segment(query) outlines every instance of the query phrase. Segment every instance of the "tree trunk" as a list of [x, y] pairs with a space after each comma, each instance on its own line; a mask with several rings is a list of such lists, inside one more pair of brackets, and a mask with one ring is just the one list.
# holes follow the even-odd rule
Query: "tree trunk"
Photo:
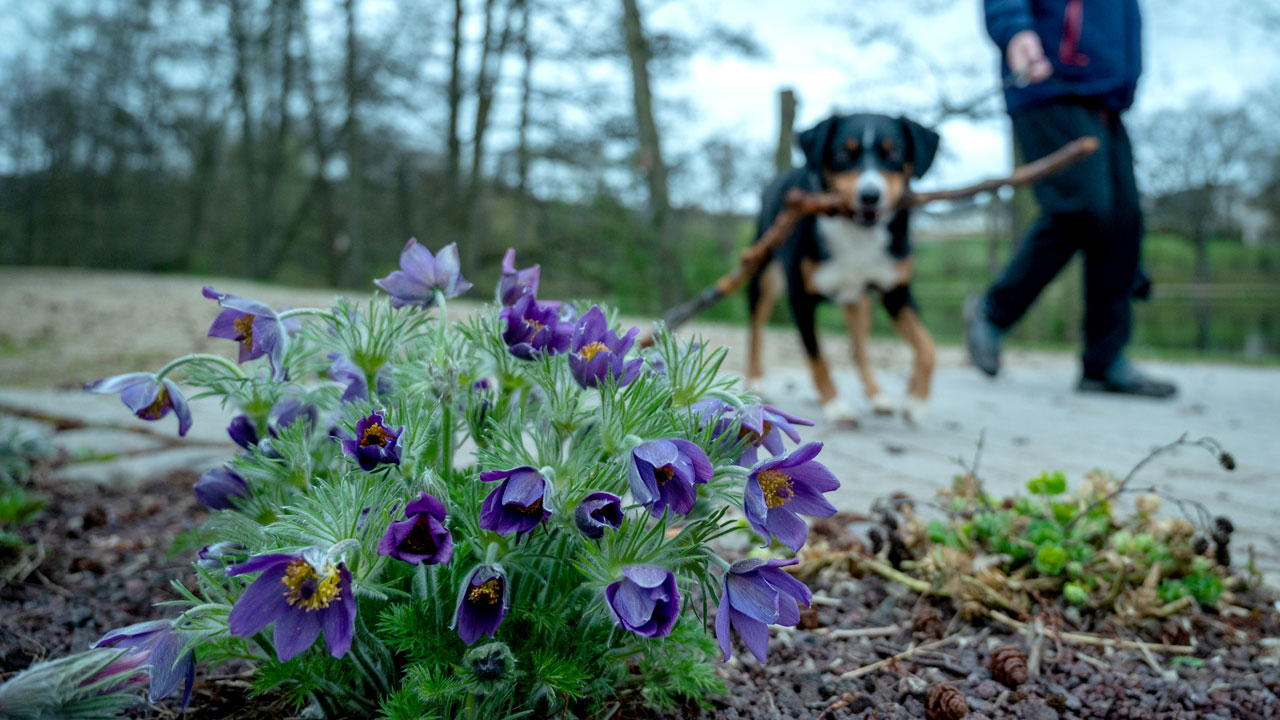
[[347, 117], [344, 131], [345, 135], [348, 172], [348, 222], [349, 250], [346, 265], [345, 285], [353, 286], [365, 283], [365, 255], [363, 182], [364, 172], [359, 116], [360, 106], [360, 80], [358, 72], [358, 39], [356, 21], [356, 0], [344, 0], [344, 10], [346, 25], [345, 81], [347, 106]]
[[529, 222], [532, 204], [528, 182], [530, 165], [529, 130], [531, 114], [532, 86], [532, 73], [534, 58], [533, 45], [531, 35], [531, 13], [529, 0], [519, 0], [521, 19], [519, 33], [523, 64], [521, 78], [520, 110], [518, 130], [517, 159], [517, 192], [519, 205], [517, 231], [519, 241], [528, 242], [532, 228]]
[[639, 164], [644, 171], [648, 186], [650, 224], [655, 236], [653, 242], [656, 251], [655, 280], [663, 305], [677, 302], [683, 298], [676, 256], [671, 248], [672, 240], [668, 237], [670, 208], [667, 179], [667, 170], [662, 155], [660, 137], [653, 110], [648, 65], [650, 54], [636, 0], [622, 0], [622, 20], [625, 43], [632, 77], [634, 110], [640, 148]]
[[504, 15], [503, 27], [495, 48], [493, 39], [494, 31], [494, 10], [495, 0], [486, 0], [482, 54], [475, 87], [477, 103], [473, 129], [472, 158], [467, 192], [463, 204], [465, 211], [465, 256], [468, 266], [474, 269], [479, 266], [483, 211], [483, 170], [486, 134], [494, 98], [494, 90], [511, 33], [511, 19], [509, 9]]
[[301, 60], [303, 80], [308, 102], [308, 111], [312, 148], [317, 164], [315, 181], [318, 209], [320, 215], [322, 239], [327, 257], [327, 278], [329, 287], [336, 287], [341, 281], [341, 271], [345, 255], [338, 246], [337, 219], [334, 212], [332, 189], [326, 174], [331, 155], [331, 148], [325, 137], [322, 111], [312, 67], [312, 50], [308, 20], [304, 14], [300, 14], [301, 37], [303, 45]]
[[464, 7], [462, 0], [455, 0], [449, 77], [446, 94], [448, 108], [444, 197], [445, 203], [441, 217], [446, 218], [446, 231], [452, 233], [459, 230], [463, 222], [458, 207], [461, 191], [461, 170], [460, 109], [462, 98], [462, 83], [460, 58], [464, 41], [463, 30]]
[[233, 92], [241, 117], [241, 152], [242, 190], [245, 194], [247, 211], [244, 253], [244, 266], [253, 268], [257, 251], [264, 241], [262, 196], [258, 189], [257, 158], [254, 121], [250, 104], [249, 76], [249, 32], [245, 25], [243, 0], [230, 0], [229, 24], [234, 50]]
[[794, 124], [796, 109], [796, 100], [794, 91], [790, 88], [779, 91], [779, 101], [780, 119], [778, 140], [775, 157], [775, 168], [778, 175], [792, 169], [792, 149]]

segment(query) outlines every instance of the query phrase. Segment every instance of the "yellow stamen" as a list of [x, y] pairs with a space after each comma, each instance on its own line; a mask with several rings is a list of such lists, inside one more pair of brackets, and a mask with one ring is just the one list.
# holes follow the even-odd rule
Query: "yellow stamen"
[[655, 478], [657, 483], [660, 487], [663, 486], [674, 477], [675, 471], [673, 467], [669, 465], [665, 465], [659, 468], [655, 468]]
[[467, 595], [468, 602], [489, 605], [497, 605], [501, 599], [501, 579], [496, 577], [488, 580], [478, 586], [471, 587]]
[[392, 438], [392, 434], [380, 425], [376, 423], [366, 428], [363, 433], [359, 445], [361, 447], [367, 447], [371, 445], [377, 445], [381, 447], [385, 447], [388, 440]]
[[604, 351], [611, 351], [604, 343], [597, 341], [584, 346], [577, 352], [582, 356], [585, 361], [590, 361], [597, 353]]
[[530, 342], [545, 326], [545, 325], [535, 320], [526, 318], [524, 321], [527, 325], [534, 328], [533, 335], [530, 336]]
[[141, 410], [137, 413], [138, 417], [150, 420], [156, 420], [162, 417], [169, 404], [169, 395], [166, 387], [161, 386], [154, 401], [149, 405]]
[[763, 438], [768, 436], [772, 430], [772, 424], [767, 420], [762, 423], [762, 429], [759, 434], [744, 425], [740, 427], [739, 434], [739, 439], [749, 439], [752, 444], [756, 444]]
[[794, 498], [793, 482], [790, 477], [779, 471], [771, 469], [759, 471], [757, 478], [758, 483], [763, 493], [766, 507], [770, 509], [779, 507]]
[[531, 516], [537, 515], [540, 516], [544, 513], [542, 498], [538, 498], [532, 503], [526, 506], [514, 505], [510, 506], [513, 511], [520, 514]]
[[235, 319], [233, 324], [236, 331], [241, 337], [240, 342], [247, 350], [251, 350], [253, 341], [253, 331], [252, 327], [256, 316], [249, 314], [244, 314]]
[[308, 612], [325, 609], [336, 600], [340, 601], [339, 573], [336, 567], [330, 563], [324, 569], [322, 578], [306, 559], [299, 558], [290, 562], [281, 581], [287, 589], [286, 595], [288, 604]]

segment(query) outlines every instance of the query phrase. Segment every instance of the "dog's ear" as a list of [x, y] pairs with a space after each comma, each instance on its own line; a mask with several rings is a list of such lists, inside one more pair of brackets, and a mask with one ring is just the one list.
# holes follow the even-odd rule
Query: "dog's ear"
[[922, 177], [932, 165], [938, 149], [940, 138], [937, 133], [904, 116], [898, 118], [909, 144], [907, 155], [907, 160], [911, 162], [913, 167], [913, 177], [918, 179]]
[[819, 123], [815, 126], [796, 135], [796, 142], [806, 158], [806, 164], [813, 169], [820, 172], [824, 170], [824, 156], [830, 141], [830, 137], [838, 122], [838, 116], [833, 115]]

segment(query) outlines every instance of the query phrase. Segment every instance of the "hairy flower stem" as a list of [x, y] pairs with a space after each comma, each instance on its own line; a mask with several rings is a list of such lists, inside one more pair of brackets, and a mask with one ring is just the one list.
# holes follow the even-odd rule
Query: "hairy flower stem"
[[158, 382], [179, 366], [189, 363], [207, 361], [222, 365], [230, 370], [238, 377], [243, 379], [247, 377], [238, 364], [222, 356], [204, 353], [195, 353], [182, 356], [172, 360], [155, 373], [155, 380]]
[[448, 401], [441, 404], [441, 430], [440, 471], [447, 479], [452, 475], [453, 467], [452, 455], [453, 451], [452, 407]]
[[277, 317], [282, 321], [289, 318], [308, 315], [320, 317], [331, 318], [333, 314], [332, 310], [317, 308], [305, 308], [295, 308], [278, 313]]

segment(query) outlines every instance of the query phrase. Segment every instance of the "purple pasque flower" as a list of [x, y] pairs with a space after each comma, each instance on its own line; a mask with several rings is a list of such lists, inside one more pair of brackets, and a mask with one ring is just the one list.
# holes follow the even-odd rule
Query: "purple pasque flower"
[[583, 534], [590, 538], [595, 539], [602, 537], [606, 528], [618, 529], [622, 523], [623, 517], [621, 498], [611, 493], [601, 491], [588, 494], [578, 505], [575, 512], [575, 521], [577, 526]]
[[122, 670], [131, 665], [135, 667], [149, 666], [150, 683], [147, 695], [148, 702], [156, 702], [170, 695], [185, 680], [181, 708], [186, 708], [190, 701], [194, 679], [195, 667], [193, 651], [185, 649], [191, 634], [174, 631], [171, 621], [162, 620], [139, 623], [110, 631], [90, 647], [95, 648], [109, 647], [126, 650], [126, 653], [109, 664], [107, 669]]
[[520, 359], [531, 360], [542, 354], [556, 354], [565, 352], [569, 347], [573, 326], [560, 320], [556, 308], [537, 301], [532, 294], [526, 294], [518, 299], [512, 306], [505, 307], [500, 311], [499, 318], [505, 325], [502, 336], [511, 353]]
[[762, 446], [772, 457], [780, 454], [784, 451], [783, 434], [790, 438], [793, 443], [800, 443], [800, 437], [795, 425], [812, 426], [815, 422], [785, 412], [771, 405], [746, 405], [738, 411], [737, 418], [740, 422], [739, 439], [746, 439], [749, 444], [739, 459], [738, 464], [745, 467], [753, 466], [758, 458], [758, 448]]
[[503, 535], [528, 532], [549, 517], [552, 513], [543, 506], [547, 489], [547, 480], [538, 470], [530, 466], [522, 466], [507, 470], [494, 470], [481, 473], [480, 480], [485, 482], [502, 481], [483, 501], [479, 519], [479, 527]]
[[798, 559], [768, 559], [748, 558], [733, 563], [724, 577], [724, 587], [716, 617], [716, 633], [725, 661], [730, 657], [730, 628], [735, 629], [748, 648], [761, 663], [765, 663], [769, 636], [768, 624], [795, 626], [800, 620], [798, 605], [810, 606], [812, 593], [804, 584], [779, 568], [797, 563]]
[[[366, 373], [349, 358], [334, 351], [326, 356], [333, 361], [327, 372], [330, 379], [346, 385], [346, 389], [341, 397], [343, 403], [369, 399], [369, 388]], [[382, 367], [375, 377], [375, 390], [380, 394], [389, 394], [392, 388], [388, 367]]]
[[674, 514], [687, 515], [693, 507], [697, 494], [696, 485], [706, 483], [714, 474], [710, 460], [702, 449], [690, 441], [681, 439], [659, 439], [643, 443], [632, 450], [627, 470], [631, 491], [636, 502], [649, 508], [651, 515], [659, 518], [668, 506]]
[[399, 260], [401, 269], [393, 272], [383, 278], [374, 280], [375, 284], [391, 296], [393, 308], [411, 305], [427, 308], [434, 304], [434, 293], [437, 289], [447, 298], [453, 298], [466, 292], [472, 287], [472, 283], [464, 279], [460, 272], [459, 254], [455, 242], [445, 246], [435, 256], [412, 237], [403, 248]]
[[178, 419], [179, 436], [185, 436], [192, 424], [192, 417], [188, 403], [176, 384], [167, 379], [157, 381], [153, 373], [135, 372], [90, 381], [84, 385], [84, 390], [91, 393], [103, 394], [120, 393], [122, 402], [140, 419], [151, 421], [160, 420], [172, 410]]
[[284, 359], [287, 331], [274, 310], [260, 301], [219, 292], [207, 285], [202, 290], [204, 297], [216, 300], [224, 309], [215, 319], [208, 332], [207, 336], [229, 339], [239, 343], [238, 362], [242, 363], [266, 355], [271, 366], [273, 380], [284, 380], [285, 372]]
[[644, 637], [664, 637], [669, 635], [678, 615], [680, 607], [680, 596], [674, 576], [671, 571], [659, 567], [644, 565], [630, 565], [622, 569], [623, 577], [606, 588], [606, 599], [612, 613], [622, 627]]
[[255, 423], [247, 415], [241, 414], [234, 417], [228, 425], [227, 431], [232, 441], [246, 450], [257, 445], [259, 437]]
[[765, 538], [765, 546], [774, 537], [795, 552], [804, 545], [808, 532], [805, 522], [799, 518], [798, 514], [822, 517], [833, 515], [837, 510], [822, 494], [839, 488], [840, 482], [829, 469], [813, 459], [822, 448], [822, 443], [810, 442], [795, 449], [788, 455], [781, 455], [758, 463], [748, 475], [744, 491], [744, 510], [751, 527]]
[[244, 563], [227, 569], [228, 577], [253, 572], [262, 572], [234, 603], [228, 618], [229, 634], [236, 636], [251, 636], [275, 621], [274, 642], [278, 661], [285, 662], [311, 646], [323, 630], [331, 657], [340, 658], [350, 649], [357, 608], [353, 593], [351, 576], [344, 563], [333, 564], [322, 557], [311, 559], [311, 551], [298, 554], [270, 554], [253, 557]]
[[540, 265], [519, 270], [515, 269], [515, 252], [514, 248], [509, 248], [506, 252], [502, 261], [502, 275], [499, 281], [496, 294], [497, 301], [503, 306], [511, 306], [524, 295], [536, 295], [540, 279]]
[[507, 614], [510, 600], [509, 586], [505, 572], [499, 564], [481, 564], [472, 570], [461, 586], [452, 627], [456, 627], [459, 638], [468, 646], [484, 635], [492, 636]]
[[194, 485], [195, 494], [200, 503], [213, 510], [226, 510], [236, 508], [236, 499], [244, 498], [249, 495], [250, 489], [244, 478], [224, 465], [205, 472]]
[[447, 510], [440, 500], [425, 492], [420, 492], [419, 497], [405, 507], [405, 519], [390, 523], [379, 543], [377, 551], [378, 555], [388, 555], [416, 566], [420, 564], [449, 564], [453, 553], [454, 545], [451, 533], [444, 525]]
[[240, 544], [228, 541], [221, 541], [202, 547], [197, 554], [197, 564], [207, 570], [219, 570], [228, 562], [241, 562], [248, 558], [248, 549]]
[[310, 433], [317, 426], [319, 411], [316, 406], [303, 400], [295, 395], [285, 395], [275, 403], [268, 414], [267, 423], [270, 434], [274, 437], [279, 437], [289, 426], [298, 421], [304, 421], [307, 425], [307, 432]]
[[593, 306], [577, 320], [571, 341], [569, 361], [571, 374], [583, 388], [595, 387], [609, 375], [613, 376], [619, 387], [625, 386], [634, 380], [643, 363], [643, 359], [637, 357], [629, 362], [623, 361], [639, 330], [634, 326], [622, 338], [609, 328], [605, 316], [598, 306]]
[[376, 411], [359, 420], [355, 429], [355, 438], [342, 440], [343, 451], [356, 458], [363, 470], [371, 471], [379, 464], [400, 464], [398, 442], [404, 429], [403, 425], [394, 429], [389, 428], [380, 412]]

